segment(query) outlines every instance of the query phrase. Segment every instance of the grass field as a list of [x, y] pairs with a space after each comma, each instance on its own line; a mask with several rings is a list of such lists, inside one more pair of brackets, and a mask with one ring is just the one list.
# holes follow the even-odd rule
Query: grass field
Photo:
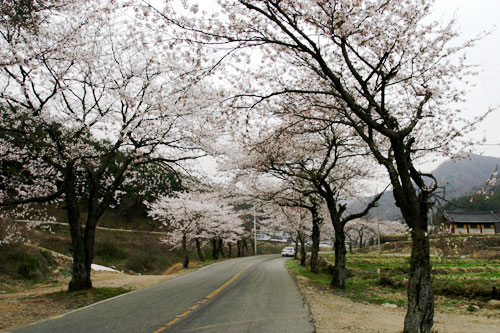
[[[445, 311], [452, 309], [460, 308], [470, 311], [476, 311], [475, 305], [482, 307], [492, 297], [492, 287], [500, 288], [500, 260], [494, 259], [448, 258], [440, 261], [432, 259], [433, 272], [433, 286], [436, 302], [436, 308]], [[408, 257], [390, 255], [364, 254], [348, 254], [347, 259], [348, 277], [345, 290], [335, 290], [350, 298], [359, 301], [378, 304], [391, 303], [400, 306], [406, 306], [406, 287], [408, 279], [409, 263]], [[324, 272], [317, 275], [312, 273], [306, 268], [300, 266], [298, 262], [290, 259], [287, 266], [295, 273], [310, 278], [314, 283], [326, 286], [330, 284], [331, 276]], [[334, 261], [333, 254], [321, 255], [330, 262]]]

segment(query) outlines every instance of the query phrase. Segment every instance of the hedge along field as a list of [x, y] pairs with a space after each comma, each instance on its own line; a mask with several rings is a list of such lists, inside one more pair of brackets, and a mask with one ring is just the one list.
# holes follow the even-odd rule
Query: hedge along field
[[[468, 312], [483, 308], [490, 299], [500, 297], [500, 259], [445, 258], [440, 261], [436, 258], [431, 258], [433, 270], [433, 286], [437, 310], [444, 311], [456, 310]], [[406, 287], [408, 279], [409, 263], [409, 257], [393, 255], [361, 254], [348, 254], [347, 260], [348, 276], [345, 291], [339, 290], [335, 291], [357, 301], [380, 304], [387, 303], [395, 304], [399, 306], [407, 306]], [[328, 286], [332, 277], [328, 273], [327, 262], [334, 262], [333, 253], [320, 256], [328, 261], [320, 260], [322, 273], [318, 275], [311, 273], [293, 260], [288, 261], [289, 268], [297, 274], [303, 275], [309, 278], [315, 283]], [[498, 315], [499, 310], [491, 310]], [[497, 291], [494, 296], [493, 286]]]

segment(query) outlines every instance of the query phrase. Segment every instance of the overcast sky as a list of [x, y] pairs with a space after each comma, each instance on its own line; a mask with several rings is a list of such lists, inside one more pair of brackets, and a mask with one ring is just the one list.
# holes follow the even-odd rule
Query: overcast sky
[[[476, 140], [486, 138], [486, 144], [475, 149], [474, 153], [490, 156], [500, 157], [500, 0], [435, 0], [433, 14], [435, 19], [447, 22], [454, 17], [458, 20], [456, 26], [461, 35], [463, 40], [473, 38], [489, 30], [490, 34], [478, 42], [476, 46], [467, 52], [469, 63], [480, 65], [480, 74], [471, 80], [476, 86], [470, 86], [470, 93], [466, 96], [468, 101], [463, 105], [464, 117], [471, 119], [486, 112], [490, 106], [498, 106], [498, 109], [479, 125], [473, 135]], [[209, 10], [211, 1], [199, 1], [205, 9]]]
[[471, 117], [486, 111], [489, 106], [498, 105], [499, 109], [489, 116], [484, 123], [480, 125], [474, 135], [481, 139], [485, 136], [488, 144], [479, 148], [475, 152], [490, 156], [500, 157], [500, 25], [500, 0], [435, 0], [435, 14], [437, 18], [449, 19], [455, 16], [457, 20], [457, 27], [464, 38], [471, 38], [485, 31], [493, 31], [472, 49], [468, 53], [468, 60], [472, 63], [481, 65], [481, 73], [472, 80], [477, 86], [472, 87], [467, 102], [464, 106], [465, 113]]
[[[470, 86], [470, 92], [467, 96], [468, 101], [463, 106], [464, 116], [470, 119], [487, 111], [490, 106], [498, 106], [498, 110], [491, 114], [483, 123], [478, 125], [476, 130], [473, 134], [474, 138], [479, 139], [486, 138], [486, 144], [475, 149], [473, 153], [489, 156], [500, 157], [500, 0], [435, 0], [433, 15], [437, 19], [446, 22], [454, 17], [458, 20], [456, 26], [461, 35], [463, 40], [470, 39], [487, 31], [491, 33], [478, 42], [476, 46], [467, 52], [469, 63], [480, 65], [480, 74], [473, 78], [474, 87]], [[427, 171], [431, 171], [445, 159], [439, 158], [435, 161], [426, 163], [421, 167]]]

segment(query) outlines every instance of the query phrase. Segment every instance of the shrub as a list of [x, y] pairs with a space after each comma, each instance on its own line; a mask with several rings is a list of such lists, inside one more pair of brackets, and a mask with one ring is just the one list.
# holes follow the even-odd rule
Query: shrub
[[51, 256], [46, 252], [27, 247], [21, 244], [15, 244], [8, 246], [3, 246], [1, 251], [2, 261], [0, 261], [0, 271], [7, 276], [13, 279], [23, 279], [35, 282], [41, 281], [46, 279], [53, 273], [51, 268], [55, 266], [55, 263]]
[[381, 246], [382, 250], [387, 251], [391, 250], [395, 250], [399, 251], [403, 249], [406, 249], [411, 247], [411, 242], [409, 241], [394, 241], [396, 242], [391, 242], [382, 244]]
[[377, 282], [378, 285], [386, 287], [390, 287], [396, 289], [403, 289], [407, 286], [406, 285], [405, 281], [398, 280], [385, 275], [381, 275]]
[[475, 284], [470, 284], [464, 283], [460, 284], [456, 283], [451, 283], [448, 281], [441, 282], [433, 282], [433, 288], [435, 295], [452, 296], [456, 296], [470, 298], [477, 298], [485, 300], [493, 299], [496, 288], [492, 288], [491, 286], [486, 286]]
[[95, 255], [100, 257], [106, 262], [115, 260], [116, 259], [120, 260], [128, 258], [125, 250], [117, 245], [116, 243], [108, 242], [103, 242], [101, 243], [96, 244]]
[[489, 249], [484, 251], [479, 251], [470, 255], [471, 258], [482, 259], [500, 259], [500, 249], [491, 248], [487, 248]]
[[381, 244], [395, 242], [402, 242], [407, 241], [409, 240], [409, 236], [404, 234], [396, 235], [387, 235], [381, 234], [380, 236], [380, 240]]
[[[440, 257], [450, 257], [462, 255], [473, 255], [490, 250], [494, 251], [494, 247], [500, 243], [500, 237], [496, 236], [472, 235], [454, 235], [445, 233], [433, 238], [431, 243], [436, 249]], [[485, 259], [490, 258], [486, 253]], [[494, 254], [491, 259], [495, 258]]]
[[332, 275], [334, 271], [334, 265], [330, 264], [329, 264], [325, 266], [320, 268], [320, 270], [322, 273], [326, 273], [327, 274]]
[[158, 269], [156, 261], [154, 257], [147, 253], [141, 252], [135, 252], [126, 260], [125, 267], [129, 270], [140, 273], [150, 273]]

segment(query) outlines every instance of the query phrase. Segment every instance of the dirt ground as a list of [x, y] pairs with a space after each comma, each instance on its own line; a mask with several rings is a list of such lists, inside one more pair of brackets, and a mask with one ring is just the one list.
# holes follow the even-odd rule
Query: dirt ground
[[[312, 316], [318, 333], [327, 332], [402, 332], [405, 310], [404, 308], [389, 308], [379, 305], [356, 303], [347, 298], [333, 294], [329, 289], [310, 284], [307, 279], [299, 276], [297, 282], [301, 291], [309, 304]], [[0, 330], [5, 330], [52, 317], [73, 310], [66, 304], [54, 303], [47, 295], [67, 288], [67, 281], [61, 281], [55, 286], [48, 287], [44, 286], [34, 287], [26, 291], [0, 294]], [[446, 332], [485, 332], [489, 333], [500, 332], [500, 310], [497, 315], [486, 317], [475, 314], [465, 315], [450, 313], [436, 313], [435, 322], [434, 330], [439, 333]], [[134, 290], [148, 287], [176, 277], [183, 273], [176, 272], [166, 275], [131, 275], [120, 273], [98, 271], [93, 273], [93, 286], [98, 287], [121, 287]]]
[[[334, 295], [328, 288], [312, 285], [305, 277], [297, 276], [297, 282], [301, 291], [309, 304], [311, 313], [318, 333], [331, 332], [402, 332], [406, 308], [392, 308], [379, 305], [357, 303], [345, 297]], [[475, 332], [480, 333], [489, 333], [500, 332], [500, 310], [494, 316], [486, 317], [475, 314], [465, 315], [450, 313], [436, 313], [434, 319], [435, 323], [433, 330], [440, 333], [446, 332], [467, 333]]]
[[[0, 331], [21, 326], [46, 319], [75, 309], [75, 305], [64, 302], [56, 301], [46, 296], [59, 291], [66, 290], [69, 279], [66, 280], [62, 280], [49, 287], [41, 285], [37, 286], [33, 286], [28, 290], [10, 293], [0, 293]], [[92, 282], [94, 287], [101, 288], [122, 288], [134, 290], [145, 288], [176, 277], [180, 275], [178, 272], [167, 275], [132, 275], [120, 273], [101, 271], [92, 272]]]

